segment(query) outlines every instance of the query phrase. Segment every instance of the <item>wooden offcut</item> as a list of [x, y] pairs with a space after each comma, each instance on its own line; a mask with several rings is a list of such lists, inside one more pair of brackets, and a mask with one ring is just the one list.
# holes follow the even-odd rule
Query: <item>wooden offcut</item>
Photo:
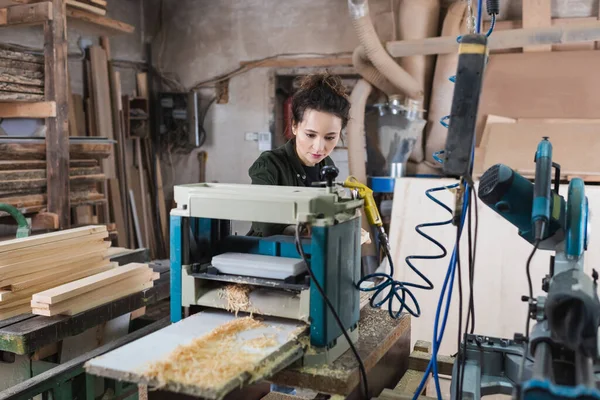
[[132, 263], [118, 268], [112, 269], [53, 288], [33, 295], [31, 303], [33, 314], [49, 316], [62, 314], [73, 315], [117, 299], [153, 287], [153, 281], [159, 279], [159, 274], [155, 273], [145, 264]]
[[135, 31], [135, 27], [129, 24], [102, 16], [93, 13], [85, 10], [71, 8], [67, 8], [66, 12], [68, 17], [80, 20], [97, 25], [102, 27], [107, 28], [117, 33], [132, 33]]

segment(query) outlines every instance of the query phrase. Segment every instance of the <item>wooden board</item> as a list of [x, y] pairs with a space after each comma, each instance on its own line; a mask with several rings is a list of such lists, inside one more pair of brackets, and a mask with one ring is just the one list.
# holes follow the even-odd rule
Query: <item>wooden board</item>
[[[195, 339], [209, 333], [217, 327], [233, 320], [235, 316], [229, 313], [214, 311], [204, 311], [186, 318], [181, 321], [103, 356], [90, 360], [85, 366], [87, 373], [94, 375], [101, 376], [138, 383], [148, 384], [154, 386], [158, 383], [144, 374], [150, 363], [166, 359], [178, 346], [189, 344]], [[280, 321], [264, 320], [265, 326], [241, 332], [238, 340], [245, 341], [272, 334], [276, 341], [276, 346], [263, 348], [255, 348], [252, 352], [258, 352], [261, 356], [256, 363], [254, 373], [244, 372], [223, 384], [216, 387], [204, 387], [197, 385], [178, 384], [174, 382], [169, 382], [164, 389], [209, 399], [217, 399], [228, 393], [243, 383], [248, 383], [262, 379], [264, 373], [273, 372], [272, 368], [259, 368], [268, 363], [274, 363], [273, 368], [281, 368], [294, 361], [300, 356], [300, 346], [296, 341], [297, 336], [306, 334], [301, 328], [304, 324], [300, 322], [279, 320]], [[168, 340], [173, 337], [177, 337], [178, 341]]]
[[56, 103], [52, 101], [47, 102], [40, 102], [30, 103], [26, 102], [16, 103], [4, 103], [0, 102], [0, 118], [47, 118], [56, 116]]
[[106, 226], [90, 226], [86, 227], [76, 228], [41, 235], [31, 236], [26, 238], [16, 239], [0, 242], [0, 253], [21, 249], [28, 247], [70, 239], [70, 238], [83, 237], [94, 234], [106, 232]]
[[39, 64], [43, 67], [44, 63], [44, 56], [35, 55], [23, 52], [19, 52], [5, 49], [0, 49], [0, 58], [3, 59], [29, 62]]
[[[0, 181], [0, 191], [11, 191], [26, 190], [32, 188], [42, 188], [47, 187], [47, 181], [44, 177], [44, 179], [11, 180], [9, 181]], [[69, 176], [69, 181], [71, 185], [87, 185], [91, 183], [104, 182], [107, 177], [103, 174], [97, 174], [95, 175]]]
[[40, 102], [45, 100], [44, 95], [38, 94], [26, 93], [22, 93], [0, 90], [0, 101], [31, 101]]
[[72, 298], [95, 289], [109, 285], [140, 273], [149, 269], [146, 264], [132, 263], [113, 270], [90, 277], [79, 281], [64, 285], [33, 295], [32, 300], [39, 303], [51, 304], [55, 304]]
[[[7, 157], [16, 160], [28, 160], [37, 159], [42, 160], [46, 159], [46, 144], [38, 141], [29, 141], [18, 143], [0, 143], [0, 158]], [[69, 146], [69, 152], [71, 157], [81, 159], [102, 159], [109, 156], [113, 144], [100, 142], [94, 143], [77, 143], [71, 142]]]
[[[0, 171], [7, 170], [13, 170], [36, 169], [44, 169], [46, 165], [45, 161], [37, 160], [9, 160], [11, 161], [0, 160]], [[89, 160], [70, 160], [70, 168], [92, 168], [98, 166], [98, 160], [91, 159]], [[0, 109], [2, 106], [0, 104]]]
[[53, 19], [52, 8], [52, 2], [48, 1], [33, 4], [17, 5], [3, 9], [0, 9], [0, 26], [21, 25], [41, 24]]
[[42, 94], [43, 96], [44, 92], [43, 88], [15, 83], [9, 83], [0, 81], [0, 91], [9, 92], [23, 93], [36, 94]]
[[32, 301], [31, 305], [33, 314], [48, 316], [61, 315], [75, 315], [103, 304], [110, 303], [110, 302], [137, 292], [143, 291], [152, 287], [154, 278], [148, 274], [143, 275], [136, 275], [115, 283], [108, 287], [99, 288], [66, 301], [62, 302], [46, 307], [45, 305]]
[[109, 29], [113, 33], [132, 33], [135, 31], [135, 27], [129, 24], [99, 15], [90, 12], [85, 10], [76, 9], [70, 8], [66, 8], [67, 16], [71, 18], [80, 20], [97, 25], [101, 27]]
[[12, 59], [0, 58], [0, 68], [5, 69], [16, 70], [20, 70], [32, 72], [40, 74], [43, 76], [44, 70], [44, 65], [36, 62], [31, 62], [25, 61], [18, 59]]
[[[11, 75], [16, 75], [28, 78], [35, 79], [44, 79], [44, 73], [40, 71], [32, 71], [20, 68], [4, 67], [0, 67], [0, 73]], [[33, 64], [36, 65], [38, 64]]]
[[76, 132], [76, 136], [86, 136], [86, 122], [85, 117], [83, 97], [78, 94], [72, 94], [71, 99], [72, 100], [75, 114], [75, 120], [77, 129]]
[[[21, 179], [25, 180], [28, 179], [37, 179], [46, 178], [46, 169], [25, 169], [23, 170], [0, 170], [0, 181], [18, 180]], [[100, 167], [86, 167], [84, 168], [70, 168], [69, 170], [70, 176], [95, 175], [100, 174]]]
[[92, 12], [92, 13], [100, 15], [106, 15], [106, 10], [99, 7], [93, 6], [90, 5], [79, 1], [73, 0], [66, 0], [67, 7], [68, 6], [73, 7]]
[[480, 143], [487, 115], [497, 115], [514, 118], [528, 118], [595, 119], [600, 118], [600, 99], [595, 88], [600, 87], [600, 76], [596, 73], [600, 67], [600, 51], [571, 51], [569, 52], [545, 52], [514, 54], [503, 54], [491, 55], [486, 69], [479, 110], [477, 129], [477, 146]]
[[600, 123], [560, 123], [526, 122], [521, 121], [515, 124], [493, 124], [489, 133], [489, 138], [487, 142], [483, 168], [485, 170], [497, 163], [504, 163], [520, 173], [530, 175], [535, 172], [535, 165], [531, 156], [544, 136], [549, 136], [553, 146], [553, 160], [561, 165], [561, 173], [566, 176], [600, 176], [600, 159], [594, 155], [600, 150], [600, 142], [597, 135], [600, 130]]
[[27, 85], [34, 86], [43, 87], [44, 83], [43, 79], [37, 78], [32, 78], [21, 75], [10, 74], [2, 71], [0, 71], [0, 82], [5, 83], [13, 83], [21, 85]]
[[[542, 28], [551, 26], [551, 0], [528, 0], [523, 2], [522, 6], [523, 22], [523, 28]], [[528, 46], [523, 48], [524, 52], [547, 51], [551, 51], [551, 45], [540, 45], [538, 46]]]
[[[112, 139], [114, 138], [111, 109], [111, 102], [107, 60], [105, 50], [98, 46], [93, 46], [89, 48], [90, 56], [94, 105], [96, 128], [96, 135]], [[111, 155], [103, 163], [105, 173], [109, 179], [116, 178], [115, 167], [114, 152], [111, 148]]]

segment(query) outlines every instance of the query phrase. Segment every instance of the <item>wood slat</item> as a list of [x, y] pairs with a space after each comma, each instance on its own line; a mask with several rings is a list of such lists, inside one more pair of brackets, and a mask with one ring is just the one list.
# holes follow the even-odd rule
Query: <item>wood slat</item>
[[99, 288], [104, 287], [137, 275], [146, 275], [152, 271], [147, 264], [133, 263], [108, 271], [83, 279], [38, 293], [32, 296], [32, 300], [38, 303], [43, 303], [51, 305], [59, 303]]
[[112, 19], [89, 12], [89, 11], [70, 8], [67, 8], [67, 16], [72, 18], [77, 19], [98, 25], [105, 28], [115, 31], [118, 33], [133, 33], [135, 30], [134, 26], [127, 24], [123, 22]]
[[0, 68], [11, 70], [20, 70], [26, 72], [26, 71], [40, 74], [44, 75], [44, 65], [42, 64], [31, 62], [23, 61], [19, 59], [13, 60], [15, 59], [6, 59], [0, 58]]
[[[29, 179], [41, 179], [46, 178], [46, 169], [27, 169], [25, 170], [18, 170], [0, 171], [0, 181], [6, 181], [22, 179], [26, 180]], [[102, 172], [100, 167], [90, 167], [88, 168], [70, 168], [69, 172], [71, 176], [98, 175]]]
[[0, 58], [9, 60], [22, 61], [38, 64], [43, 68], [44, 62], [44, 56], [42, 56], [21, 52], [14, 51], [5, 49], [0, 49]]
[[30, 86], [43, 87], [44, 83], [43, 79], [35, 78], [30, 78], [23, 76], [10, 74], [0, 71], [0, 83], [11, 83]]
[[[0, 143], [0, 158], [5, 157], [16, 160], [46, 159], [46, 147], [45, 143], [38, 143]], [[72, 143], [69, 146], [69, 152], [71, 157], [81, 159], [100, 159], [108, 157], [112, 144], [108, 143]]]
[[40, 102], [44, 100], [44, 95], [40, 94], [26, 93], [21, 93], [8, 91], [0, 90], [0, 101], [31, 101]]
[[[0, 181], [0, 190], [21, 190], [25, 189], [47, 187], [47, 182], [46, 177], [42, 179], [12, 180], [8, 181]], [[94, 175], [70, 176], [69, 180], [72, 186], [78, 185], [82, 185], [99, 182], [104, 182], [107, 177], [103, 174], [98, 174]]]
[[0, 102], [0, 118], [47, 118], [56, 116], [56, 103], [52, 101], [48, 102], [26, 102], [12, 103]]
[[37, 246], [42, 244], [55, 242], [75, 238], [88, 236], [93, 234], [106, 232], [106, 226], [99, 225], [97, 226], [92, 226], [69, 229], [57, 232], [50, 233], [42, 235], [31, 236], [26, 238], [16, 239], [0, 242], [0, 253], [21, 249], [32, 246]]
[[[551, 0], [528, 0], [522, 2], [523, 28], [545, 28], [551, 26]], [[523, 52], [551, 51], [552, 47], [551, 45], [540, 45], [538, 46], [527, 46], [523, 48]]]
[[34, 71], [16, 68], [8, 67], [0, 67], [0, 74], [15, 75], [33, 79], [43, 79], [45, 74], [41, 71]]
[[88, 11], [95, 14], [102, 15], [102, 16], [106, 15], [106, 10], [99, 7], [93, 6], [79, 1], [73, 0], [66, 0], [66, 4], [71, 7], [73, 7]]
[[37, 94], [44, 95], [44, 89], [40, 87], [33, 86], [20, 84], [16, 83], [10, 83], [4, 82], [0, 80], [0, 91], [22, 93]]

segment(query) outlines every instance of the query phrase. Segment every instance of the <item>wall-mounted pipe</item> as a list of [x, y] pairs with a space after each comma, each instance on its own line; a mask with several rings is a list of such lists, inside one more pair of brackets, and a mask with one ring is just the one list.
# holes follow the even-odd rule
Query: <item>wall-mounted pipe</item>
[[365, 52], [368, 58], [377, 70], [381, 72], [388, 80], [404, 94], [411, 99], [422, 101], [424, 96], [423, 87], [409, 74], [403, 69], [396, 62], [387, 52], [384, 48], [378, 37], [369, 14], [368, 0], [348, 0], [348, 5], [354, 28], [358, 36], [359, 41]]

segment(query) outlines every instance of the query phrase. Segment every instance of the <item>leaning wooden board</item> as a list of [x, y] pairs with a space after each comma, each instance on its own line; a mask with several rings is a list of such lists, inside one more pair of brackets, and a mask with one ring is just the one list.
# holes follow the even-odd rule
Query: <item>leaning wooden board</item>
[[[85, 366], [86, 372], [94, 375], [156, 386], [160, 383], [148, 377], [146, 372], [153, 363], [165, 360], [180, 344], [184, 346], [205, 335], [222, 325], [232, 321], [236, 318], [233, 314], [217, 311], [206, 311], [199, 313], [102, 356], [90, 360]], [[240, 333], [238, 338], [243, 342], [272, 334], [276, 341], [275, 346], [260, 348], [252, 348], [248, 350], [262, 354], [260, 360], [255, 364], [256, 368], [269, 362], [274, 364], [272, 368], [265, 368], [264, 373], [272, 373], [287, 366], [301, 356], [301, 346], [297, 341], [298, 335], [304, 334], [304, 323], [285, 320], [265, 320], [263, 327], [251, 329]], [[243, 383], [254, 382], [262, 378], [260, 371], [245, 371], [217, 387], [204, 387], [197, 385], [188, 385], [170, 381], [161, 389], [197, 396], [208, 399], [220, 399]]]
[[570, 51], [568, 52], [542, 52], [515, 54], [503, 54], [491, 55], [489, 63], [486, 68], [478, 116], [477, 133], [477, 146], [482, 138], [486, 118], [489, 114], [515, 118], [534, 118], [593, 119], [600, 118], [600, 97], [597, 89], [600, 85], [600, 51]]

